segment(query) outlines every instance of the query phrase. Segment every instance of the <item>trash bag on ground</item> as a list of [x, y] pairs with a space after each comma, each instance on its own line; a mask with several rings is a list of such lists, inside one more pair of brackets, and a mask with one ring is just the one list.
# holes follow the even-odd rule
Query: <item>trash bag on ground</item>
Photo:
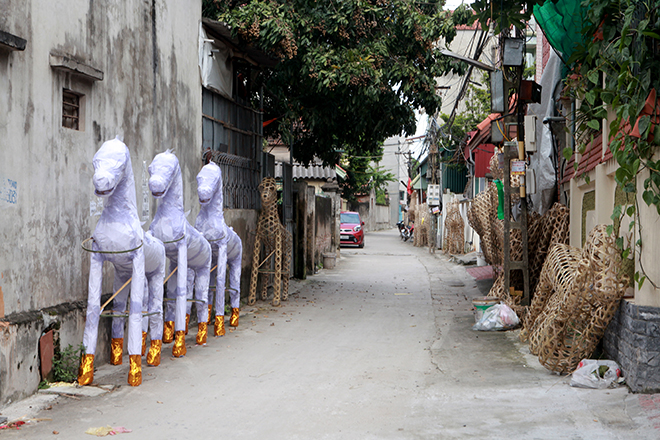
[[616, 362], [609, 360], [603, 360], [583, 359], [578, 365], [576, 369], [572, 374], [570, 386], [597, 389], [604, 389], [610, 387], [621, 375], [621, 370]]
[[510, 307], [503, 303], [500, 303], [486, 309], [480, 319], [472, 328], [474, 330], [485, 331], [506, 330], [516, 327], [519, 323], [519, 319], [515, 312]]

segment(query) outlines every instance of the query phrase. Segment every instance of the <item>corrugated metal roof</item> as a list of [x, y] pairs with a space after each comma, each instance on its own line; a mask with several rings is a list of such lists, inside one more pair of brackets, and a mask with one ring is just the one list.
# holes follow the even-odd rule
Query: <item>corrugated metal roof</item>
[[[306, 180], [314, 180], [337, 181], [337, 176], [334, 168], [326, 167], [319, 165], [304, 166], [299, 164], [293, 164], [293, 179], [295, 180], [299, 179]], [[277, 162], [275, 168], [275, 177], [282, 177], [282, 166], [280, 162]]]

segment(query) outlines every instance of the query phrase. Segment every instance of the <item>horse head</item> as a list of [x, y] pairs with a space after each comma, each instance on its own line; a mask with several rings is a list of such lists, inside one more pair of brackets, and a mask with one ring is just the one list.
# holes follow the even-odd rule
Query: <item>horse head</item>
[[179, 162], [177, 156], [168, 150], [155, 156], [148, 169], [150, 176], [149, 183], [149, 187], [152, 193], [155, 198], [163, 198], [173, 183], [179, 169]]
[[222, 173], [220, 167], [212, 161], [206, 164], [197, 175], [198, 195], [200, 203], [202, 206], [209, 204], [215, 196], [221, 208], [223, 203], [222, 186]]
[[126, 145], [117, 138], [104, 142], [94, 156], [93, 161], [94, 172], [93, 181], [95, 189], [95, 194], [100, 197], [109, 197], [115, 190], [121, 181], [125, 178], [127, 170], [127, 166], [130, 162], [130, 154]]
[[277, 190], [276, 186], [275, 179], [271, 177], [267, 177], [262, 180], [259, 186], [260, 193], [262, 202], [262, 206], [269, 206], [275, 204], [277, 200]]

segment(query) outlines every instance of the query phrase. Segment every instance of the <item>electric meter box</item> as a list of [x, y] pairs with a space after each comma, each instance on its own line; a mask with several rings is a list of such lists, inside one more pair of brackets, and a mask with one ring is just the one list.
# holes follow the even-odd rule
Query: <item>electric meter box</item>
[[436, 206], [440, 205], [440, 185], [436, 184], [429, 184], [427, 188], [427, 202], [429, 206]]
[[520, 38], [504, 38], [503, 42], [503, 46], [502, 65], [510, 67], [518, 67], [523, 65], [524, 61], [524, 39]]

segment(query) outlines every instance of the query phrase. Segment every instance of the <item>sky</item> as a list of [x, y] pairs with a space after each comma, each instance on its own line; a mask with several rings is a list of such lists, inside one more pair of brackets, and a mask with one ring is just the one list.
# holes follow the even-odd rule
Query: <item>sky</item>
[[[426, 133], [427, 126], [428, 116], [425, 112], [421, 112], [418, 110], [415, 111], [417, 122], [417, 129], [415, 134], [411, 136], [408, 136], [408, 138], [414, 138], [422, 136]], [[472, 0], [447, 0], [444, 9], [452, 10], [459, 6], [461, 3], [470, 4], [474, 1]], [[412, 142], [410, 146], [410, 150], [416, 155], [419, 154], [423, 147], [423, 139], [419, 139]]]
[[444, 9], [452, 10], [454, 9], [462, 3], [471, 4], [473, 0], [464, 0], [466, 1], [460, 0], [447, 0]]

